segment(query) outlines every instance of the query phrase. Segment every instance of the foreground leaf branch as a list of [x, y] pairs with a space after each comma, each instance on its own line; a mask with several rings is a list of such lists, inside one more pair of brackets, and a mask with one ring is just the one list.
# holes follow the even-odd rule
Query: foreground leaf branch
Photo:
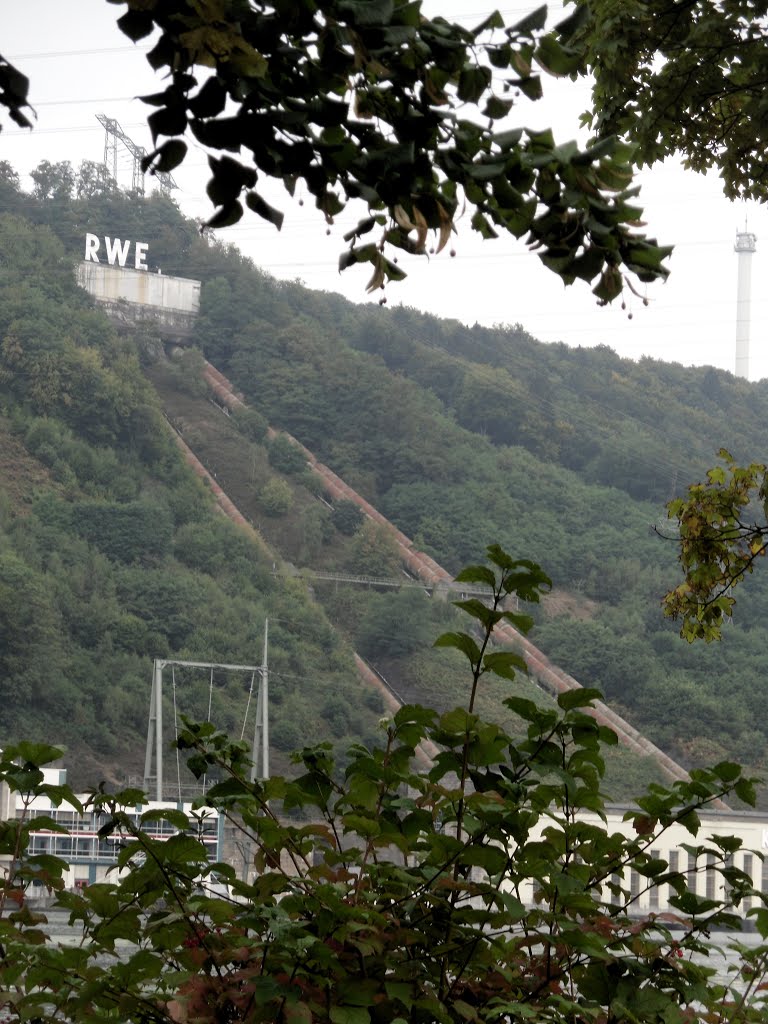
[[[135, 817], [139, 793], [92, 794], [90, 805], [103, 813], [102, 835], [119, 843], [114, 877], [76, 892], [60, 891], [65, 864], [52, 858], [44, 865], [55, 902], [83, 932], [79, 946], [59, 945], [45, 933], [45, 916], [25, 908], [1, 918], [0, 992], [13, 1018], [216, 1024], [222, 1021], [341, 1024], [499, 1022], [508, 1020], [682, 1022], [703, 1011], [715, 1022], [764, 1020], [766, 945], [740, 950], [742, 984], [720, 985], [707, 961], [710, 931], [739, 923], [735, 910], [747, 898], [760, 936], [768, 936], [768, 908], [746, 872], [731, 863], [740, 841], [729, 836], [699, 840], [701, 810], [731, 794], [753, 805], [755, 784], [735, 765], [724, 762], [667, 788], [655, 784], [626, 815], [631, 835], [606, 827], [602, 748], [616, 738], [589, 715], [595, 691], [567, 692], [553, 708], [540, 707], [513, 695], [520, 658], [490, 649], [494, 627], [503, 619], [526, 631], [531, 620], [504, 607], [507, 596], [534, 602], [550, 582], [535, 563], [515, 560], [496, 545], [488, 550], [488, 564], [467, 569], [459, 579], [491, 588], [490, 606], [461, 601], [473, 628], [439, 637], [438, 645], [459, 651], [468, 664], [467, 705], [441, 714], [419, 706], [403, 706], [387, 724], [381, 746], [353, 746], [342, 774], [325, 744], [298, 752], [295, 777], [252, 782], [245, 748], [208, 724], [188, 724], [178, 739], [196, 776], [219, 777], [190, 815], [172, 807], [152, 808]], [[713, 899], [695, 894], [684, 874], [653, 853], [663, 834], [675, 825], [687, 829], [695, 871], [715, 873], [722, 882]], [[245, 878], [227, 861], [211, 863], [200, 833], [200, 813], [224, 815], [251, 854]], [[19, 745], [0, 764], [4, 784], [30, 794], [47, 792], [41, 769], [59, 751]], [[41, 876], [28, 852], [31, 823], [5, 823], [0, 850], [30, 867], [28, 873], [12, 872], [4, 882], [11, 895]], [[507, 705], [523, 728], [520, 737], [474, 713], [479, 688], [488, 685], [511, 687]], [[643, 913], [638, 902], [643, 890], [668, 887], [673, 914]], [[416, 748], [427, 739], [440, 749], [426, 775], [417, 769]], [[160, 820], [172, 827], [164, 838], [146, 830]], [[53, 796], [81, 807], [64, 786]], [[643, 881], [628, 887], [630, 869]]]
[[[505, 234], [522, 239], [565, 284], [588, 281], [600, 304], [612, 301], [632, 278], [647, 283], [667, 277], [664, 260], [671, 251], [643, 233], [633, 176], [634, 146], [606, 137], [582, 149], [574, 142], [557, 143], [551, 131], [525, 128], [528, 105], [543, 95], [539, 71], [556, 76], [573, 74], [584, 57], [554, 30], [547, 31], [545, 5], [511, 25], [495, 12], [471, 29], [423, 13], [420, 0], [306, 0], [292, 4], [230, 0], [112, 0], [124, 9], [117, 26], [134, 42], [156, 33], [147, 61], [163, 78], [163, 89], [141, 98], [152, 110], [147, 119], [155, 148], [144, 160], [144, 169], [168, 173], [184, 163], [190, 137], [207, 152], [211, 176], [206, 190], [215, 210], [206, 226], [221, 229], [238, 221], [247, 209], [281, 230], [285, 214], [271, 203], [270, 181], [302, 201], [308, 195], [329, 228], [350, 205], [359, 210], [359, 221], [346, 232], [338, 269], [369, 263], [368, 292], [407, 276], [397, 261], [399, 253], [426, 255], [444, 250], [463, 215], [469, 228], [487, 240]], [[25, 118], [26, 80], [16, 69], [0, 66], [0, 87], [14, 72], [24, 88], [0, 90], [0, 101], [17, 121]]]

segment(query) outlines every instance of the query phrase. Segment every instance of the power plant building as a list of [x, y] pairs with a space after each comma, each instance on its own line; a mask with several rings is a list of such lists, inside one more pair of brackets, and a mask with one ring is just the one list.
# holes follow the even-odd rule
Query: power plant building
[[119, 323], [133, 324], [148, 320], [169, 338], [182, 338], [191, 333], [200, 305], [201, 281], [151, 272], [147, 267], [148, 243], [126, 240], [87, 233], [85, 239], [85, 257], [77, 266], [77, 281], [105, 310], [111, 318]]

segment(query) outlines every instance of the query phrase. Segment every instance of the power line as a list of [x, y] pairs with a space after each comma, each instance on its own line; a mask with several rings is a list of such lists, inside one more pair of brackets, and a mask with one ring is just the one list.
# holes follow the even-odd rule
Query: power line
[[35, 59], [64, 58], [91, 55], [126, 53], [147, 53], [152, 47], [133, 44], [116, 47], [109, 47], [89, 48], [65, 51], [59, 50], [30, 52], [21, 54], [14, 54], [7, 57], [9, 61], [14, 62]]
[[125, 102], [137, 99], [137, 96], [113, 96], [111, 97], [90, 97], [82, 99], [71, 99], [36, 101], [34, 105], [36, 107], [72, 105], [84, 105], [90, 103]]

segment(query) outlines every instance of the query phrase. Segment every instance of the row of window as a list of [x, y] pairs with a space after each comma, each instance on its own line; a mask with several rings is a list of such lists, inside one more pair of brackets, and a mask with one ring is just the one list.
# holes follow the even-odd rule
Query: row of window
[[[82, 815], [71, 809], [54, 808], [50, 810], [33, 809], [28, 813], [31, 818], [45, 817], [54, 820], [58, 824], [74, 833], [95, 833], [103, 826], [108, 819], [107, 815], [98, 812]], [[165, 819], [151, 820], [141, 823], [141, 814], [137, 812], [129, 815], [130, 820], [136, 828], [140, 828], [148, 834], [154, 836], [166, 836], [175, 834], [179, 829]], [[206, 833], [216, 829], [215, 817], [209, 817], [202, 822], [202, 830]]]
[[[65, 836], [41, 833], [32, 833], [28, 850], [31, 856], [46, 854], [70, 860], [101, 862], [114, 862], [122, 845], [121, 841], [112, 838], [102, 839], [95, 835], [85, 836]], [[212, 860], [217, 858], [217, 837], [206, 836], [202, 840], [209, 849], [209, 855]]]
[[[713, 855], [709, 854], [704, 864], [695, 855], [674, 849], [666, 853], [669, 872], [684, 872], [688, 889], [696, 894], [713, 900], [722, 898], [726, 884], [717, 866]], [[662, 892], [662, 887], [653, 885], [649, 889], [649, 879], [634, 870], [629, 870], [629, 893], [635, 901], [640, 897], [643, 890], [647, 888], [647, 905], [650, 910], [658, 909], [664, 898], [676, 895], [672, 886], [666, 886], [667, 892]], [[742, 863], [738, 865], [752, 880], [754, 887], [768, 894], [768, 858], [762, 860], [751, 853], [745, 852], [741, 854]], [[612, 880], [616, 887], [625, 885], [627, 879], [615, 874]], [[752, 900], [748, 897], [740, 904], [745, 912], [752, 908]], [[650, 857], [660, 859], [662, 855], [658, 850], [650, 850]], [[734, 860], [731, 855], [726, 861], [726, 866], [734, 866]], [[619, 902], [619, 892], [613, 892], [612, 897], [613, 902]], [[756, 860], [759, 867], [759, 876], [755, 877]]]

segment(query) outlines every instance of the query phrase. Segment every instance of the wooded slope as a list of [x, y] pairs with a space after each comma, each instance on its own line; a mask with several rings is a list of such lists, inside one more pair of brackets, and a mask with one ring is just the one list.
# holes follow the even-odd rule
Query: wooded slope
[[[717, 647], [690, 649], [660, 615], [659, 596], [676, 578], [674, 543], [654, 534], [665, 501], [714, 461], [716, 449], [725, 444], [739, 457], [768, 447], [768, 389], [717, 370], [621, 360], [610, 350], [539, 344], [520, 327], [467, 328], [408, 310], [353, 305], [338, 297], [275, 281], [229, 247], [201, 239], [167, 199], [136, 200], [117, 194], [34, 199], [5, 182], [0, 189], [5, 246], [15, 254], [2, 268], [0, 319], [5, 424], [50, 481], [50, 490], [18, 516], [18, 500], [6, 501], [5, 533], [17, 558], [22, 532], [36, 573], [47, 564], [36, 532], [55, 529], [82, 543], [82, 558], [104, 558], [119, 602], [143, 558], [129, 547], [142, 514], [158, 526], [156, 559], [194, 577], [180, 611], [158, 605], [152, 616], [128, 602], [119, 612], [139, 618], [152, 636], [164, 635], [169, 649], [252, 650], [261, 623], [250, 622], [242, 643], [234, 609], [242, 599], [261, 601], [274, 583], [228, 550], [239, 542], [220, 526], [198, 526], [207, 504], [172, 460], [157, 424], [158, 402], [139, 382], [138, 352], [158, 354], [152, 338], [117, 339], [71, 281], [85, 231], [152, 240], [149, 259], [168, 272], [203, 279], [202, 306], [195, 343], [243, 389], [264, 420], [248, 427], [258, 440], [265, 421], [290, 431], [451, 570], [480, 557], [486, 544], [497, 540], [517, 555], [537, 559], [555, 580], [558, 594], [542, 611], [534, 641], [584, 685], [599, 685], [609, 701], [661, 746], [686, 763], [728, 755], [758, 765], [765, 745], [763, 659], [768, 590], [759, 579], [741, 598], [739, 622]], [[281, 452], [261, 446], [269, 474], [251, 488], [265, 527], [290, 560], [307, 567], [355, 566], [373, 575], [392, 568], [387, 552], [359, 533], [348, 548], [311, 492], [303, 503], [276, 485], [301, 481], [300, 467], [280, 465]], [[338, 588], [328, 600], [336, 620], [346, 615], [348, 639], [387, 669], [399, 660], [404, 687], [415, 661], [413, 596], [348, 594]], [[302, 662], [335, 669], [336, 641], [327, 636]], [[210, 588], [225, 564], [238, 581], [219, 582], [230, 603], [212, 621], [206, 610], [225, 600]], [[114, 644], [112, 618], [88, 642]], [[103, 588], [87, 597], [96, 611], [109, 606]], [[192, 364], [174, 371], [188, 388], [194, 388]], [[147, 652], [147, 635], [137, 633], [128, 653]], [[170, 623], [186, 616], [196, 624], [174, 635]], [[62, 622], [69, 595], [46, 613]], [[286, 637], [285, 664], [295, 667], [297, 655]], [[35, 579], [47, 601], [53, 592], [44, 579]], [[377, 631], [374, 624], [386, 614], [393, 627]], [[77, 514], [56, 507], [62, 493]], [[289, 586], [285, 600], [300, 600]], [[107, 720], [94, 709], [93, 723]]]

